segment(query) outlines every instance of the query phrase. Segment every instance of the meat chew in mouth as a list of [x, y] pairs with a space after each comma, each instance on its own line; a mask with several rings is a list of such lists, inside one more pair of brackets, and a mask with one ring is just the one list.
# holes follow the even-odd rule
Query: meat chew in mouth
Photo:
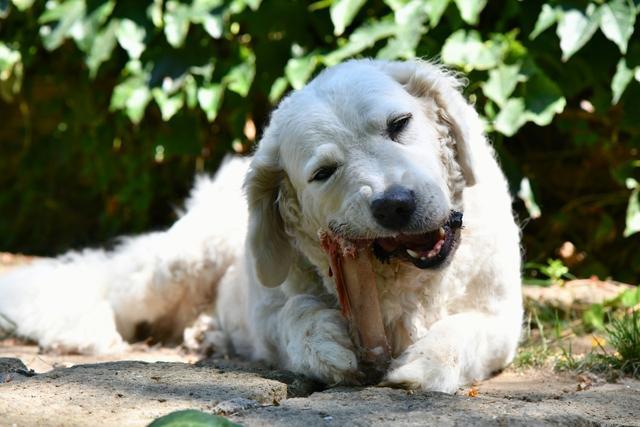
[[374, 239], [357, 239], [349, 240], [328, 231], [321, 231], [319, 235], [321, 246], [328, 256], [330, 264], [330, 274], [334, 277], [338, 297], [342, 313], [348, 322], [350, 335], [356, 347], [361, 371], [366, 375], [365, 381], [369, 383], [379, 382], [385, 372], [392, 357], [384, 326], [372, 262], [373, 255], [384, 262], [393, 257], [409, 262], [422, 269], [437, 267], [443, 263], [456, 245], [462, 222], [462, 213], [452, 211], [448, 220], [444, 225], [435, 230], [419, 234], [401, 234], [397, 236]]

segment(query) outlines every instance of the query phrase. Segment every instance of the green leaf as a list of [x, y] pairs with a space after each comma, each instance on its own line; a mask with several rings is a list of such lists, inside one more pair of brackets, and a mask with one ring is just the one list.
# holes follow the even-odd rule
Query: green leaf
[[600, 29], [607, 38], [617, 44], [622, 54], [626, 54], [628, 42], [634, 30], [636, 15], [636, 9], [633, 3], [627, 0], [613, 0], [601, 6], [601, 12]]
[[628, 203], [626, 214], [626, 225], [623, 234], [624, 237], [628, 237], [640, 231], [640, 188], [636, 187], [631, 193]]
[[596, 7], [593, 3], [588, 5], [586, 12], [575, 9], [571, 9], [562, 13], [556, 30], [560, 41], [560, 46], [563, 53], [562, 60], [566, 61], [589, 41], [599, 26], [601, 13], [601, 9]]
[[330, 11], [330, 15], [334, 28], [334, 34], [337, 36], [342, 35], [347, 26], [349, 26], [361, 8], [365, 4], [366, 0], [336, 0], [331, 4]]
[[604, 330], [605, 311], [602, 304], [594, 304], [583, 313], [583, 323], [587, 326], [593, 329], [600, 330]]
[[511, 98], [505, 103], [496, 117], [493, 125], [496, 130], [507, 136], [512, 136], [517, 132], [520, 127], [526, 123], [525, 108], [525, 103], [523, 98]]
[[119, 44], [128, 54], [131, 59], [138, 59], [144, 51], [146, 47], [144, 43], [144, 40], [146, 36], [146, 32], [144, 28], [132, 20], [124, 18], [120, 21], [115, 31], [115, 35]]
[[325, 65], [329, 66], [337, 64], [345, 59], [357, 54], [368, 48], [373, 46], [378, 41], [384, 39], [396, 34], [397, 27], [394, 21], [390, 17], [386, 17], [378, 21], [370, 21], [364, 24], [353, 32], [346, 43], [338, 49], [321, 58]]
[[144, 115], [144, 112], [151, 98], [151, 94], [142, 77], [138, 76], [133, 76], [118, 84], [113, 90], [110, 107], [111, 110], [124, 110], [126, 114], [132, 122], [136, 124], [140, 122]]
[[487, 97], [496, 102], [499, 106], [503, 106], [506, 101], [513, 92], [518, 82], [523, 81], [526, 77], [521, 74], [521, 64], [509, 65], [500, 64], [497, 69], [489, 70], [489, 78], [486, 82], [482, 84], [482, 88], [483, 92]]
[[20, 11], [24, 11], [32, 6], [34, 2], [34, 0], [12, 0], [12, 2]]
[[454, 0], [456, 5], [460, 12], [461, 18], [467, 23], [471, 25], [476, 25], [478, 22], [480, 14], [486, 5], [487, 0]]
[[169, 121], [182, 107], [184, 103], [184, 98], [181, 92], [173, 96], [169, 96], [160, 88], [153, 88], [152, 93], [153, 97], [160, 109], [163, 121]]
[[84, 0], [68, 0], [61, 3], [57, 2], [49, 2], [52, 6], [41, 15], [37, 21], [41, 24], [47, 24], [40, 27], [40, 34], [42, 38], [45, 49], [51, 51], [58, 48], [64, 42], [65, 38], [69, 35], [74, 27], [81, 28], [82, 22], [85, 12], [85, 4]]
[[504, 53], [501, 45], [492, 41], [483, 42], [479, 33], [474, 30], [469, 31], [459, 30], [454, 33], [446, 40], [441, 53], [443, 62], [461, 67], [468, 72], [474, 70], [487, 70], [495, 67], [500, 63]]
[[451, 0], [432, 0], [427, 2], [424, 6], [426, 12], [430, 22], [431, 27], [435, 28], [438, 24], [442, 16], [446, 10]]
[[561, 8], [560, 10], [553, 7], [548, 4], [543, 4], [541, 11], [537, 19], [534, 29], [529, 36], [529, 40], [533, 40], [540, 34], [557, 22], [561, 14]]
[[174, 47], [181, 47], [183, 44], [189, 29], [191, 17], [191, 6], [172, 0], [166, 2], [164, 19], [165, 25], [164, 30], [165, 36], [169, 44]]
[[22, 57], [20, 51], [11, 49], [10, 47], [1, 42], [0, 43], [0, 96], [7, 101], [11, 101], [16, 94], [20, 92], [23, 76], [23, 70]]
[[200, 108], [207, 114], [207, 118], [210, 122], [214, 121], [217, 116], [222, 100], [224, 91], [224, 87], [220, 84], [212, 84], [199, 88], [197, 92], [197, 97]]
[[292, 87], [297, 90], [302, 88], [311, 77], [318, 64], [318, 62], [315, 54], [311, 54], [304, 57], [298, 58], [291, 58], [287, 63], [285, 69], [285, 74]]
[[611, 82], [611, 88], [613, 96], [612, 99], [612, 106], [618, 103], [620, 99], [626, 88], [634, 76], [634, 71], [628, 67], [625, 58], [621, 58], [618, 62], [616, 69], [616, 72]]
[[248, 94], [255, 75], [255, 64], [251, 61], [245, 61], [231, 69], [224, 79], [225, 83], [228, 85], [228, 89], [245, 98]]
[[274, 82], [271, 87], [269, 94], [269, 100], [271, 104], [275, 104], [282, 96], [288, 87], [289, 85], [288, 79], [284, 77], [278, 77]]
[[424, 24], [428, 16], [426, 10], [423, 0], [412, 0], [403, 7], [395, 11], [394, 18], [397, 28], [395, 37], [389, 40], [386, 46], [378, 52], [377, 57], [381, 59], [386, 59], [391, 60], [399, 58], [411, 58], [416, 56], [416, 48], [420, 40], [422, 35], [426, 33], [426, 28]]
[[110, 58], [116, 43], [116, 30], [118, 23], [115, 21], [111, 21], [108, 26], [98, 33], [93, 40], [90, 50], [86, 57], [86, 62], [89, 69], [91, 78], [95, 77], [101, 64]]
[[517, 194], [519, 198], [523, 201], [528, 212], [530, 217], [533, 219], [539, 218], [541, 215], [541, 210], [539, 206], [536, 201], [533, 191], [531, 187], [529, 179], [525, 177], [521, 181], [519, 190]]
[[223, 417], [195, 410], [183, 410], [179, 411], [176, 411], [157, 419], [150, 423], [148, 427], [242, 427], [238, 424], [234, 423]]
[[540, 71], [531, 76], [526, 84], [527, 92], [525, 97], [526, 115], [526, 121], [532, 121], [540, 126], [545, 126], [549, 124], [555, 115], [561, 113], [564, 109], [566, 105], [566, 100], [558, 86]]

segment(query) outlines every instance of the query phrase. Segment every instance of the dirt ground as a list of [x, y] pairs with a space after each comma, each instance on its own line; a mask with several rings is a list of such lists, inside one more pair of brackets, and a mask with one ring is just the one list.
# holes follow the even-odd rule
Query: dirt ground
[[[179, 349], [135, 345], [125, 354], [97, 357], [74, 355], [40, 354], [38, 347], [9, 338], [0, 341], [0, 426], [145, 426], [158, 417], [179, 409], [195, 409], [227, 416], [235, 422], [248, 426], [339, 426], [418, 425], [601, 426], [640, 426], [640, 381], [622, 378], [611, 384], [592, 374], [557, 373], [548, 368], [517, 370], [512, 367], [490, 379], [461, 389], [453, 395], [378, 387], [342, 387], [326, 388], [303, 377], [287, 372], [273, 370], [259, 364], [227, 359], [204, 359]], [[593, 291], [583, 292], [584, 282], [562, 288], [561, 304], [573, 304], [583, 293], [592, 299]], [[0, 271], [30, 260], [0, 253]], [[535, 289], [529, 299], [548, 298]], [[583, 344], [585, 351], [591, 346]]]
[[290, 373], [272, 370], [258, 364], [226, 359], [207, 359], [202, 361], [177, 349], [140, 347], [127, 354], [106, 357], [39, 355], [37, 347], [6, 340], [0, 343], [0, 426], [76, 426], [93, 425], [116, 426], [144, 426], [156, 418], [176, 410], [191, 408], [224, 415], [246, 426], [297, 425], [313, 426], [344, 425], [563, 425], [582, 426], [611, 425], [640, 425], [640, 380], [623, 379], [611, 384], [593, 375], [560, 374], [545, 368], [521, 371], [511, 368], [489, 380], [461, 389], [454, 395], [411, 391], [379, 387], [340, 387], [325, 389], [318, 384]]

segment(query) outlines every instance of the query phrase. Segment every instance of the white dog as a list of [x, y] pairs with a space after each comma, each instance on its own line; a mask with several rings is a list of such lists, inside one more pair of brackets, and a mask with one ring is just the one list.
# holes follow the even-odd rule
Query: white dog
[[[118, 350], [144, 326], [157, 336], [176, 337], [201, 311], [214, 304], [217, 323], [238, 355], [271, 363], [333, 384], [358, 378], [359, 362], [339, 306], [327, 256], [320, 247], [319, 232], [328, 231], [348, 241], [367, 242], [375, 255], [373, 262], [383, 321], [393, 358], [384, 378], [385, 383], [453, 393], [460, 385], [486, 377], [511, 362], [519, 339], [522, 315], [519, 232], [513, 218], [506, 181], [484, 136], [480, 118], [459, 92], [460, 82], [440, 67], [423, 61], [387, 62], [359, 59], [326, 70], [303, 89], [288, 96], [276, 109], [252, 160], [232, 159], [226, 163], [213, 181], [200, 178], [182, 216], [169, 230], [126, 240], [113, 252], [87, 251], [39, 262], [0, 277], [0, 325], [39, 342], [42, 347], [64, 351], [103, 352]], [[246, 198], [242, 197], [241, 183], [244, 173]]]

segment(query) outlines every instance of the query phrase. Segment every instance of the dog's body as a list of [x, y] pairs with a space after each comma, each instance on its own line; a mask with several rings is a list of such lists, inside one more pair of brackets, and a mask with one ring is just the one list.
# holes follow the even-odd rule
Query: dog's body
[[[37, 340], [42, 346], [69, 351], [105, 352], [134, 339], [137, 325], [145, 324], [175, 336], [208, 304], [214, 304], [218, 324], [238, 354], [255, 359], [261, 359], [333, 384], [358, 378], [358, 359], [338, 304], [327, 256], [322, 250], [317, 233], [326, 231], [373, 247], [373, 265], [384, 324], [393, 357], [385, 382], [453, 393], [462, 384], [485, 377], [504, 366], [514, 357], [521, 326], [519, 231], [513, 220], [507, 184], [483, 135], [480, 119], [458, 92], [459, 82], [439, 67], [419, 61], [397, 63], [362, 60], [349, 62], [323, 72], [310, 85], [286, 98], [276, 110], [252, 160], [233, 159], [223, 166], [214, 181], [202, 179], [196, 186], [183, 217], [168, 231], [130, 239], [112, 253], [93, 251], [44, 262], [0, 276], [0, 313], [15, 324], [17, 334]], [[462, 230], [452, 224], [453, 212], [463, 212]], [[246, 203], [239, 187], [246, 171]]]

